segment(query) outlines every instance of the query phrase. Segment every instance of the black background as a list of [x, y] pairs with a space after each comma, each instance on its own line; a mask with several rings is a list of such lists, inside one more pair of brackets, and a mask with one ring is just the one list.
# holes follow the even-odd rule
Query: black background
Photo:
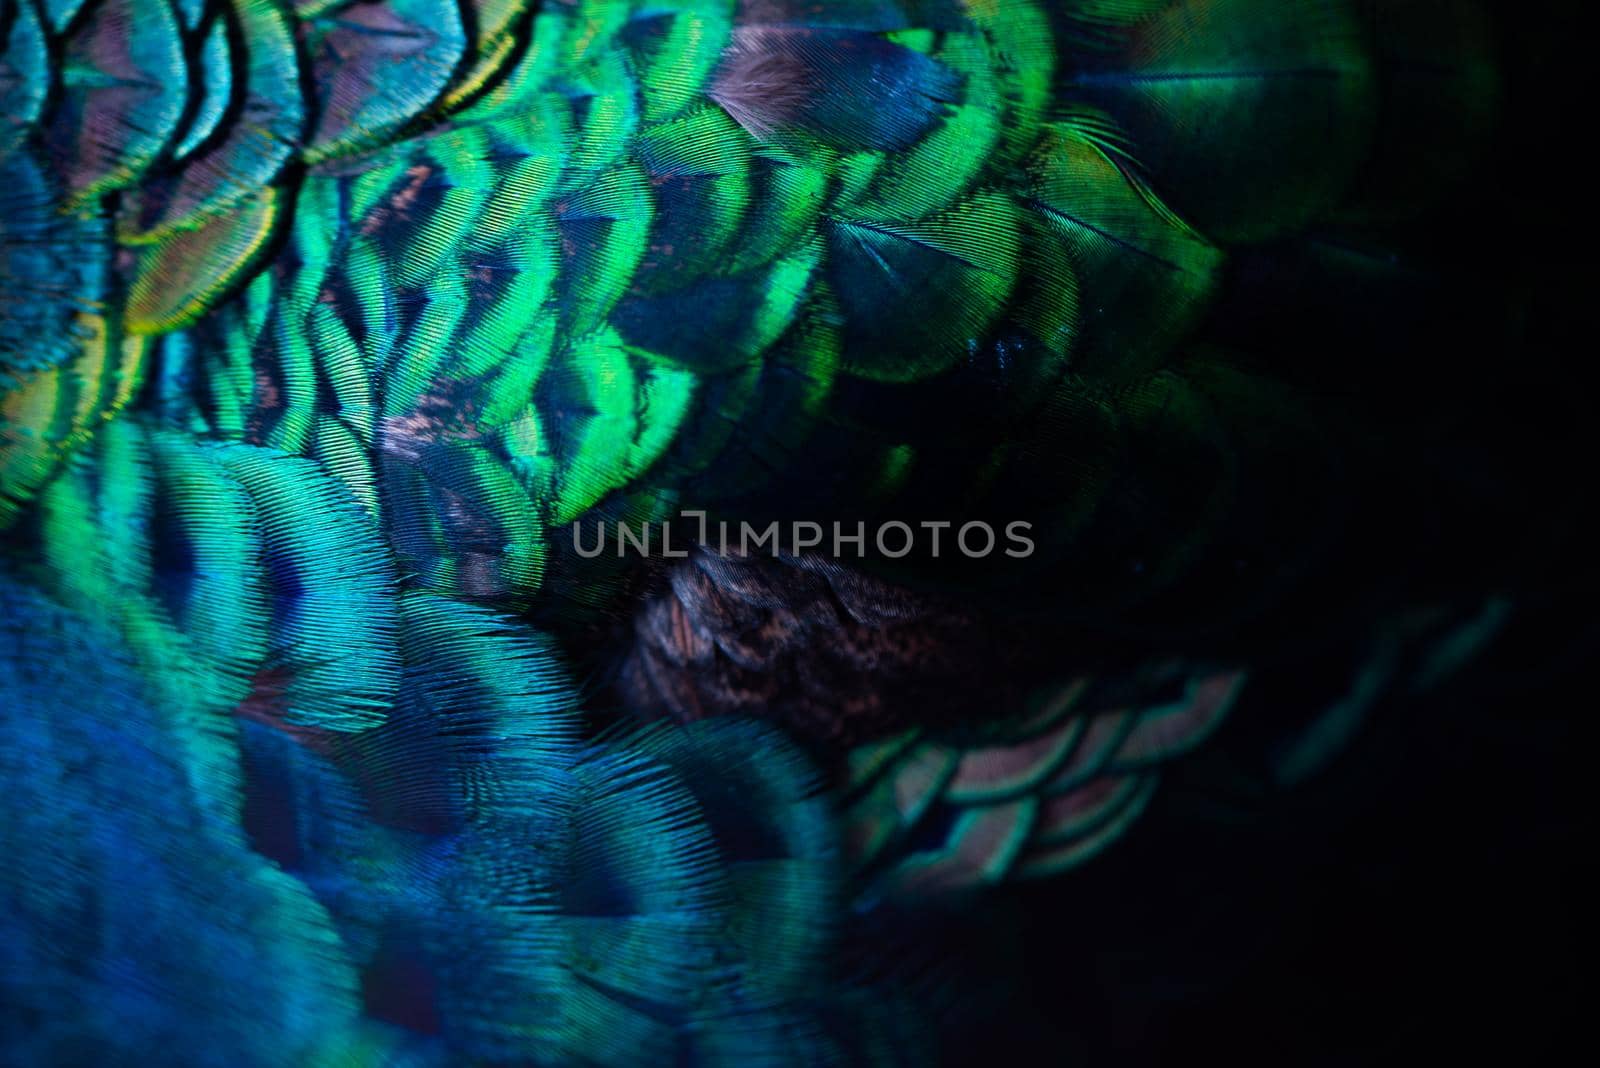
[[[1254, 766], [1256, 722], [1235, 721], [1206, 752], [1169, 775], [1150, 812], [1125, 840], [1083, 869], [1050, 883], [1022, 888], [980, 913], [950, 917], [963, 993], [955, 998], [951, 1061], [980, 1064], [1357, 1064], [1440, 1061], [1450, 1058], [1519, 1064], [1552, 1062], [1575, 1039], [1585, 911], [1580, 909], [1577, 871], [1590, 842], [1586, 817], [1593, 749], [1587, 742], [1600, 662], [1592, 515], [1595, 402], [1592, 332], [1583, 328], [1596, 302], [1586, 216], [1593, 212], [1593, 54], [1577, 27], [1575, 2], [1497, 5], [1507, 105], [1494, 156], [1432, 224], [1434, 243], [1459, 255], [1508, 300], [1480, 323], [1440, 325], [1459, 373], [1490, 379], [1486, 411], [1522, 502], [1510, 520], [1543, 569], [1513, 629], [1472, 669], [1428, 696], [1395, 695], [1378, 707], [1357, 739], [1324, 773], [1290, 791], [1265, 787]], [[1476, 574], [1474, 541], [1441, 536], [1440, 574]]]

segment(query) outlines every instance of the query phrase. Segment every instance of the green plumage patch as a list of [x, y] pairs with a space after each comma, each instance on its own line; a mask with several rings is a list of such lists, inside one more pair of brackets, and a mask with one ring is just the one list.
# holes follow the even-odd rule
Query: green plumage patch
[[271, 686], [282, 697], [285, 721], [332, 730], [355, 730], [382, 720], [395, 691], [394, 626], [389, 587], [394, 582], [374, 526], [343, 488], [309, 462], [245, 446], [207, 447], [165, 431], [147, 431], [135, 422], [108, 427], [97, 451], [52, 485], [44, 504], [51, 564], [75, 595], [90, 603], [120, 607], [129, 632], [173, 649], [172, 655], [207, 666], [196, 671], [222, 706], [241, 700], [252, 686]]
[[[877, 380], [904, 381], [941, 372], [966, 355], [994, 321], [1010, 293], [1019, 271], [1020, 235], [1016, 204], [1004, 194], [987, 190], [939, 214], [911, 222], [879, 223], [840, 216], [827, 220], [830, 279], [846, 317], [845, 360], [849, 372]], [[906, 300], [910, 293], [942, 292], [946, 299], [931, 309]]]

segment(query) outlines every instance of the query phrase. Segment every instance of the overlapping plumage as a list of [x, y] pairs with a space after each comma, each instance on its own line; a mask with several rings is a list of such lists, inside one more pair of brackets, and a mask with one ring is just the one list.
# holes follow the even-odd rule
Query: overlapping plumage
[[[1394, 218], [1416, 201], [1421, 157], [1468, 157], [1496, 90], [1478, 21], [1424, 0], [0, 0], [0, 528], [5, 529], [1, 850], [10, 860], [0, 986], [22, 1061], [118, 1060], [164, 1048], [176, 1063], [915, 1063], [897, 989], [837, 970], [840, 917], [1065, 870], [1114, 840], [1139, 813], [1164, 763], [1205, 739], [1249, 676], [1248, 647], [1158, 653], [1149, 636], [1251, 617], [1338, 539], [1351, 461], [1382, 434], [1314, 390], [1294, 352], [1239, 353], [1201, 335], [1244, 262], [1319, 228]], [[736, 558], [699, 549], [686, 563], [583, 558], [572, 539], [579, 523], [662, 522], [687, 509], [734, 521], [1023, 520], [1041, 550], [1026, 563]], [[1134, 653], [1115, 663], [1062, 640], [1069, 627], [1139, 635]]]

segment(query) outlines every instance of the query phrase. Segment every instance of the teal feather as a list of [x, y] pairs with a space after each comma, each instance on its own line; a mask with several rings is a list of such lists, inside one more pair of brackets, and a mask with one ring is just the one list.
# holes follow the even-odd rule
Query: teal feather
[[200, 76], [197, 83], [198, 102], [180, 140], [173, 150], [178, 159], [188, 155], [218, 130], [231, 99], [233, 70], [226, 24], [220, 20], [213, 23], [205, 37], [200, 60]]

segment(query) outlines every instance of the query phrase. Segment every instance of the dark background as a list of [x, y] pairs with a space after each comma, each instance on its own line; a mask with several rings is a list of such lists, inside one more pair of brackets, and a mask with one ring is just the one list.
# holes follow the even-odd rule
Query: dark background
[[[1595, 662], [1590, 652], [1561, 666], [1508, 651], [1430, 698], [1381, 705], [1355, 744], [1320, 776], [1290, 791], [1261, 791], [1224, 734], [1211, 751], [1170, 775], [1151, 810], [1125, 841], [1075, 874], [1024, 891], [966, 934], [975, 959], [994, 963], [996, 999], [965, 1022], [959, 1063], [1192, 1063], [1367, 1064], [1460, 1057], [1523, 1064], [1550, 1062], [1576, 1036], [1580, 939], [1577, 869], [1589, 838], [1579, 831], [1589, 773], [1576, 722], [1589, 712], [1578, 669]], [[1568, 645], [1562, 635], [1528, 632], [1529, 644]], [[1020, 984], [1002, 972], [1008, 959], [1027, 976]]]
[[[1449, 346], [1419, 354], [1451, 374], [1483, 377], [1485, 440], [1519, 500], [1499, 521], [1526, 555], [1521, 608], [1508, 632], [1468, 671], [1428, 695], [1394, 694], [1375, 708], [1355, 741], [1320, 774], [1292, 789], [1277, 789], [1259, 773], [1270, 709], [1258, 702], [1201, 753], [1169, 774], [1148, 815], [1103, 857], [1058, 881], [1022, 888], [970, 920], [951, 919], [963, 989], [948, 1050], [954, 1063], [1178, 1064], [1335, 1064], [1553, 1061], [1576, 1038], [1581, 921], [1576, 870], [1589, 845], [1585, 804], [1593, 774], [1587, 737], [1600, 654], [1593, 519], [1585, 502], [1595, 487], [1593, 336], [1578, 327], [1596, 304], [1584, 217], [1591, 212], [1592, 56], [1585, 56], [1573, 2], [1497, 5], [1507, 105], [1500, 135], [1482, 172], [1460, 187], [1423, 235], [1504, 299], [1470, 323], [1397, 322], [1411, 344]], [[1436, 568], [1445, 581], [1475, 582], [1484, 542], [1440, 533]]]

